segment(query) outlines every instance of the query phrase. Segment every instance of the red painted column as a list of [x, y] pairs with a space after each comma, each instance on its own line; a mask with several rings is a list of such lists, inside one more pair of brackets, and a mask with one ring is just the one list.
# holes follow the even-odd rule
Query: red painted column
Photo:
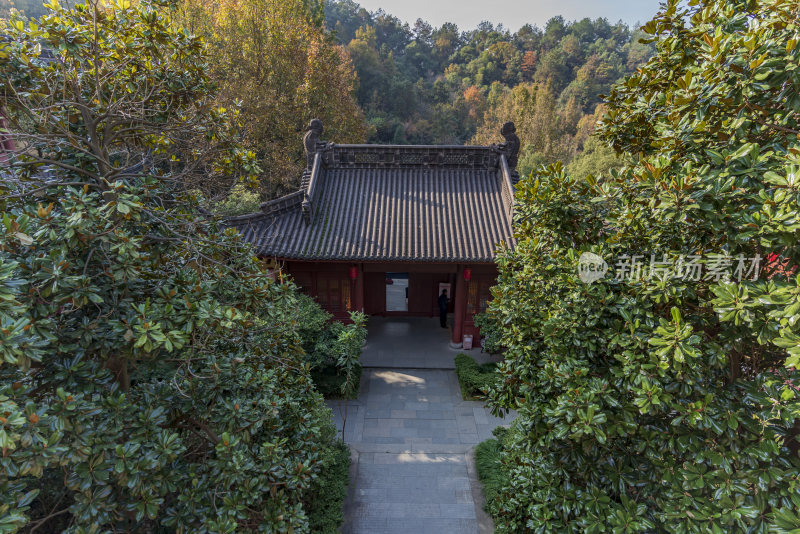
[[463, 278], [463, 266], [459, 266], [457, 272], [455, 283], [454, 323], [453, 328], [453, 333], [451, 346], [454, 348], [461, 348], [463, 340], [463, 325], [466, 308], [466, 284]]
[[356, 311], [364, 312], [364, 277], [363, 264], [358, 264], [358, 275], [355, 281], [354, 309]]

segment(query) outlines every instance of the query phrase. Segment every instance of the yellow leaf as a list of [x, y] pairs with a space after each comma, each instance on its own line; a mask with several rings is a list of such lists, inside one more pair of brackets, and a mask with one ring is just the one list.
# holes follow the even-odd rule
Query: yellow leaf
[[38, 204], [37, 209], [37, 214], [40, 218], [44, 218], [48, 216], [52, 210], [53, 208], [53, 203], [50, 203], [47, 208], [45, 208], [40, 204]]

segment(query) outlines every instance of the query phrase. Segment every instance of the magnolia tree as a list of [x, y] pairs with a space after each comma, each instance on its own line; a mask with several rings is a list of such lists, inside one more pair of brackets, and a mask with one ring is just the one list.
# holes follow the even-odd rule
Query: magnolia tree
[[328, 411], [311, 383], [295, 318], [297, 295], [291, 284], [276, 284], [234, 233], [206, 220], [199, 205], [203, 190], [219, 181], [245, 180], [259, 172], [252, 154], [237, 147], [235, 110], [216, 109], [202, 41], [169, 23], [167, 5], [153, 0], [92, 3], [65, 11], [54, 0], [39, 21], [11, 20], [0, 48], [0, 93], [9, 127], [3, 134], [15, 146], [0, 171], [0, 521], [0, 532], [157, 532], [305, 532], [312, 528], [322, 464], [331, 469], [337, 442]]
[[489, 392], [495, 410], [516, 409], [520, 415], [505, 441], [504, 466], [509, 482], [491, 505], [500, 532], [800, 532], [800, 462], [797, 439], [800, 417], [800, 279], [798, 275], [800, 222], [800, 5], [780, 0], [693, 0], [687, 4], [671, 0], [644, 29], [658, 48], [652, 60], [612, 90], [600, 136], [626, 157], [626, 167], [602, 177], [570, 176], [557, 164], [521, 182], [517, 193], [516, 248], [499, 256], [500, 275], [489, 314], [502, 329], [502, 344], [508, 347], [500, 383]]

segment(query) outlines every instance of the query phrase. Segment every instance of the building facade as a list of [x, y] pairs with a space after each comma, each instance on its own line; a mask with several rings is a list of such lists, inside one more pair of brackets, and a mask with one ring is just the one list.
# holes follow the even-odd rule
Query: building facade
[[299, 191], [263, 204], [259, 213], [229, 218], [228, 223], [238, 229], [255, 246], [259, 255], [279, 262], [282, 271], [291, 275], [296, 283], [338, 319], [347, 320], [350, 311], [357, 310], [373, 315], [438, 316], [438, 296], [446, 289], [453, 315], [452, 344], [459, 347], [465, 334], [477, 336], [472, 317], [485, 309], [497, 272], [494, 260], [499, 245], [513, 246], [512, 219], [516, 159], [519, 147], [512, 122], [503, 126], [504, 145], [477, 146], [340, 145], [320, 141], [323, 125], [314, 119], [305, 137], [307, 164]]

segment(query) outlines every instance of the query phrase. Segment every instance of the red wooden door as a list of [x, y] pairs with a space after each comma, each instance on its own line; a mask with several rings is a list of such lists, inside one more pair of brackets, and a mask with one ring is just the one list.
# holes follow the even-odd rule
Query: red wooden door
[[364, 274], [364, 305], [365, 313], [369, 315], [381, 314], [385, 314], [385, 300], [386, 296], [385, 283], [385, 273], [368, 272]]
[[409, 289], [408, 312], [412, 315], [429, 315], [431, 311], [430, 306], [430, 295], [432, 284], [432, 275], [427, 273], [409, 273]]

